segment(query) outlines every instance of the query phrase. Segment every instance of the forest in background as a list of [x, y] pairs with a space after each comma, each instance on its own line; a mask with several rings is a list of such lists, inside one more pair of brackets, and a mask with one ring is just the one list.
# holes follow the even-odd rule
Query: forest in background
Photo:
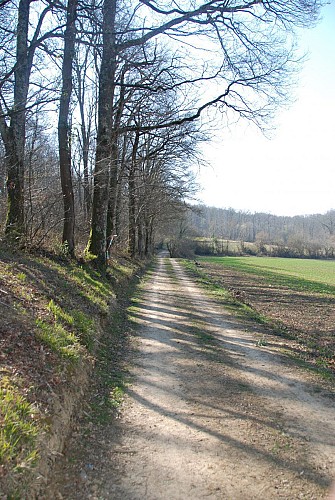
[[200, 205], [196, 205], [188, 212], [187, 219], [179, 224], [172, 239], [169, 244], [173, 254], [180, 254], [189, 255], [190, 253], [212, 255], [232, 255], [236, 254], [267, 255], [285, 257], [320, 258], [335, 258], [335, 212], [334, 208], [323, 214], [288, 216], [279, 216], [268, 213], [252, 213], [231, 208], [224, 209]]

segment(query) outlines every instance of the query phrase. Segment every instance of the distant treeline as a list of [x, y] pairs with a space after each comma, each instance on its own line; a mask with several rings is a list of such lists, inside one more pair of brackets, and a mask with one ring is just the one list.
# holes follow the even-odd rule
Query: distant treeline
[[[292, 257], [335, 258], [335, 208], [324, 214], [319, 214], [289, 217], [290, 216], [278, 216], [267, 213], [252, 213], [229, 208], [223, 209], [201, 205], [192, 208], [188, 215], [189, 239], [193, 241], [192, 246], [196, 254], [256, 254]], [[233, 241], [241, 243], [228, 244]]]

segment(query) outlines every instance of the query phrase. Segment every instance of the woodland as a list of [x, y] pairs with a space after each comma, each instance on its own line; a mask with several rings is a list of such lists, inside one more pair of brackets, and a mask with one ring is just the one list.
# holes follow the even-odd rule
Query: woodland
[[198, 205], [188, 212], [186, 221], [179, 226], [179, 234], [174, 240], [183, 240], [184, 250], [188, 248], [199, 254], [240, 254], [263, 255], [286, 257], [313, 258], [326, 258], [333, 259], [335, 255], [335, 209], [330, 210], [323, 214], [298, 215], [293, 217], [276, 215], [268, 213], [253, 213], [235, 210], [231, 208], [223, 209]]
[[175, 226], [195, 192], [194, 171], [206, 159], [201, 157], [200, 148], [203, 141], [209, 140], [214, 129], [223, 133], [227, 124], [242, 118], [266, 130], [278, 106], [288, 102], [295, 75], [300, 65], [300, 56], [296, 49], [296, 30], [313, 26], [318, 20], [322, 3], [317, 0], [269, 1], [251, 0], [207, 1], [187, 1], [180, 5], [176, 1], [56, 0], [1, 0], [0, 51], [0, 223], [4, 239], [14, 247], [53, 247], [71, 256], [83, 250], [101, 266], [105, 266], [109, 248], [112, 242], [133, 256], [148, 256], [161, 236]]

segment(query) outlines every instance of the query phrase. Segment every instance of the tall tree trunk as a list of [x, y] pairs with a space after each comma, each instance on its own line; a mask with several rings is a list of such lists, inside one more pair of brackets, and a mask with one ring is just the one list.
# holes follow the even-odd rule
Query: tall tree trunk
[[118, 209], [117, 205], [118, 199], [118, 185], [119, 163], [119, 130], [120, 126], [125, 103], [125, 88], [124, 83], [125, 69], [124, 69], [121, 76], [120, 83], [120, 90], [113, 128], [111, 151], [110, 187], [109, 198], [107, 221], [107, 244], [109, 244], [109, 240], [112, 234], [116, 234], [116, 214]]
[[24, 195], [25, 152], [26, 114], [26, 108], [30, 76], [38, 38], [45, 18], [52, 6], [47, 6], [41, 13], [33, 36], [29, 46], [28, 39], [30, 6], [31, 0], [20, 0], [18, 7], [18, 19], [16, 33], [16, 61], [14, 69], [14, 84], [13, 107], [9, 113], [10, 123], [7, 124], [0, 102], [0, 133], [4, 143], [6, 156], [5, 160], [7, 176], [8, 206], [6, 224], [6, 232], [10, 237], [14, 236], [16, 242], [21, 242], [25, 232]]
[[135, 176], [135, 166], [133, 163], [130, 168], [128, 184], [129, 188], [129, 244], [128, 242], [129, 248], [129, 252], [131, 257], [135, 257], [136, 253], [136, 243], [137, 239], [136, 230], [136, 196], [135, 189], [136, 191]]
[[91, 196], [90, 191], [89, 168], [89, 133], [86, 133], [86, 127], [83, 131], [83, 164], [84, 180], [83, 184], [84, 188], [84, 202], [86, 213], [86, 217], [88, 220], [91, 210]]
[[135, 257], [137, 249], [137, 231], [136, 196], [136, 188], [137, 190], [136, 181], [136, 161], [137, 151], [139, 143], [139, 132], [136, 132], [136, 134], [132, 150], [132, 157], [130, 169], [129, 174], [128, 184], [129, 198], [129, 252], [132, 257]]
[[150, 254], [150, 243], [151, 239], [150, 237], [151, 231], [151, 227], [150, 220], [147, 219], [149, 218], [146, 218], [145, 223], [145, 238], [144, 255], [147, 256]]
[[[77, 90], [77, 97], [81, 120], [81, 137], [83, 160], [83, 181], [84, 199], [85, 219], [88, 220], [90, 216], [91, 210], [90, 176], [89, 167], [89, 153], [92, 117], [92, 106], [89, 115], [86, 121], [85, 108], [85, 77], [87, 73], [87, 69], [88, 49], [86, 49], [85, 61], [82, 67], [80, 67], [78, 60], [76, 66]], [[84, 72], [83, 77], [81, 72], [84, 67]]]
[[89, 218], [91, 210], [91, 201], [89, 171], [89, 157], [90, 135], [90, 122], [88, 125], [88, 129], [87, 131], [84, 109], [84, 102], [81, 98], [81, 95], [78, 100], [79, 104], [80, 111], [81, 117], [81, 138], [82, 144], [83, 166], [83, 179], [84, 201], [84, 205], [86, 220]]
[[121, 228], [122, 224], [121, 220], [122, 204], [122, 195], [123, 181], [126, 168], [126, 162], [127, 148], [128, 138], [126, 134], [124, 134], [122, 147], [121, 148], [121, 153], [119, 161], [119, 165], [117, 183], [115, 209], [115, 233], [121, 236]]
[[109, 198], [108, 202], [107, 221], [107, 246], [109, 245], [110, 239], [113, 234], [117, 234], [116, 229], [117, 189], [118, 175], [118, 155], [117, 136], [117, 132], [115, 128], [114, 129], [111, 151], [110, 180]]
[[25, 141], [26, 111], [25, 113], [29, 84], [29, 78], [31, 66], [29, 62], [28, 45], [28, 35], [30, 0], [21, 0], [19, 4], [18, 13], [16, 57], [16, 65], [14, 73], [14, 104], [10, 114], [10, 124], [8, 127], [3, 120], [1, 129], [2, 137], [5, 144], [7, 175], [8, 207], [6, 225], [6, 233], [15, 236], [19, 242], [24, 235], [24, 163]]
[[137, 225], [138, 231], [137, 229], [138, 237], [137, 246], [138, 250], [138, 254], [142, 259], [144, 252], [144, 238], [143, 229], [144, 229], [141, 221], [139, 221]]
[[64, 36], [64, 50], [62, 72], [62, 90], [60, 100], [58, 127], [59, 157], [61, 182], [64, 208], [64, 219], [62, 243], [68, 245], [68, 251], [73, 257], [75, 248], [74, 235], [75, 216], [71, 166], [71, 147], [70, 143], [71, 129], [69, 122], [69, 113], [72, 88], [72, 69], [74, 54], [76, 31], [75, 23], [77, 10], [77, 0], [68, 0], [67, 11], [67, 24]]
[[115, 42], [115, 26], [116, 0], [105, 0], [103, 10], [103, 49], [99, 80], [98, 124], [96, 155], [94, 178], [94, 184], [92, 214], [91, 234], [88, 248], [90, 252], [98, 257], [98, 264], [104, 267], [106, 265], [107, 225], [108, 196], [109, 192], [110, 167], [112, 152], [113, 108], [115, 84], [116, 57]]
[[117, 183], [115, 206], [115, 212], [114, 216], [115, 226], [115, 234], [121, 235], [122, 226], [122, 222], [121, 218], [123, 206], [121, 205], [123, 204], [122, 199], [123, 193], [124, 177], [124, 173], [126, 169], [125, 166], [124, 160], [122, 160], [118, 174]]

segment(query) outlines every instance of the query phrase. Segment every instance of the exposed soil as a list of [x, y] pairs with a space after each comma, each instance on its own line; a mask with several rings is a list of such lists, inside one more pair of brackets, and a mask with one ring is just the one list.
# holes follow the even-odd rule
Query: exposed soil
[[262, 277], [236, 271], [220, 265], [206, 262], [201, 262], [202, 270], [214, 281], [230, 291], [238, 300], [250, 305], [252, 309], [274, 321], [292, 337], [298, 341], [300, 345], [290, 342], [289, 348], [294, 350], [310, 363], [326, 367], [335, 373], [335, 301], [333, 296], [325, 294], [295, 291], [285, 286], [273, 284]]
[[281, 354], [281, 342], [278, 337], [267, 334], [265, 346], [258, 341], [264, 334], [258, 326], [243, 323], [205, 295], [175, 260], [161, 258], [150, 279], [144, 282], [142, 296], [131, 313], [138, 326], [131, 345], [135, 348], [127, 357], [131, 381], [123, 405], [107, 424], [93, 424], [88, 407], [84, 406], [84, 414], [69, 442], [63, 457], [56, 466], [53, 480], [42, 498], [138, 500], [143, 499], [274, 499], [325, 499], [332, 480], [335, 476], [335, 400], [331, 385], [300, 369]]

